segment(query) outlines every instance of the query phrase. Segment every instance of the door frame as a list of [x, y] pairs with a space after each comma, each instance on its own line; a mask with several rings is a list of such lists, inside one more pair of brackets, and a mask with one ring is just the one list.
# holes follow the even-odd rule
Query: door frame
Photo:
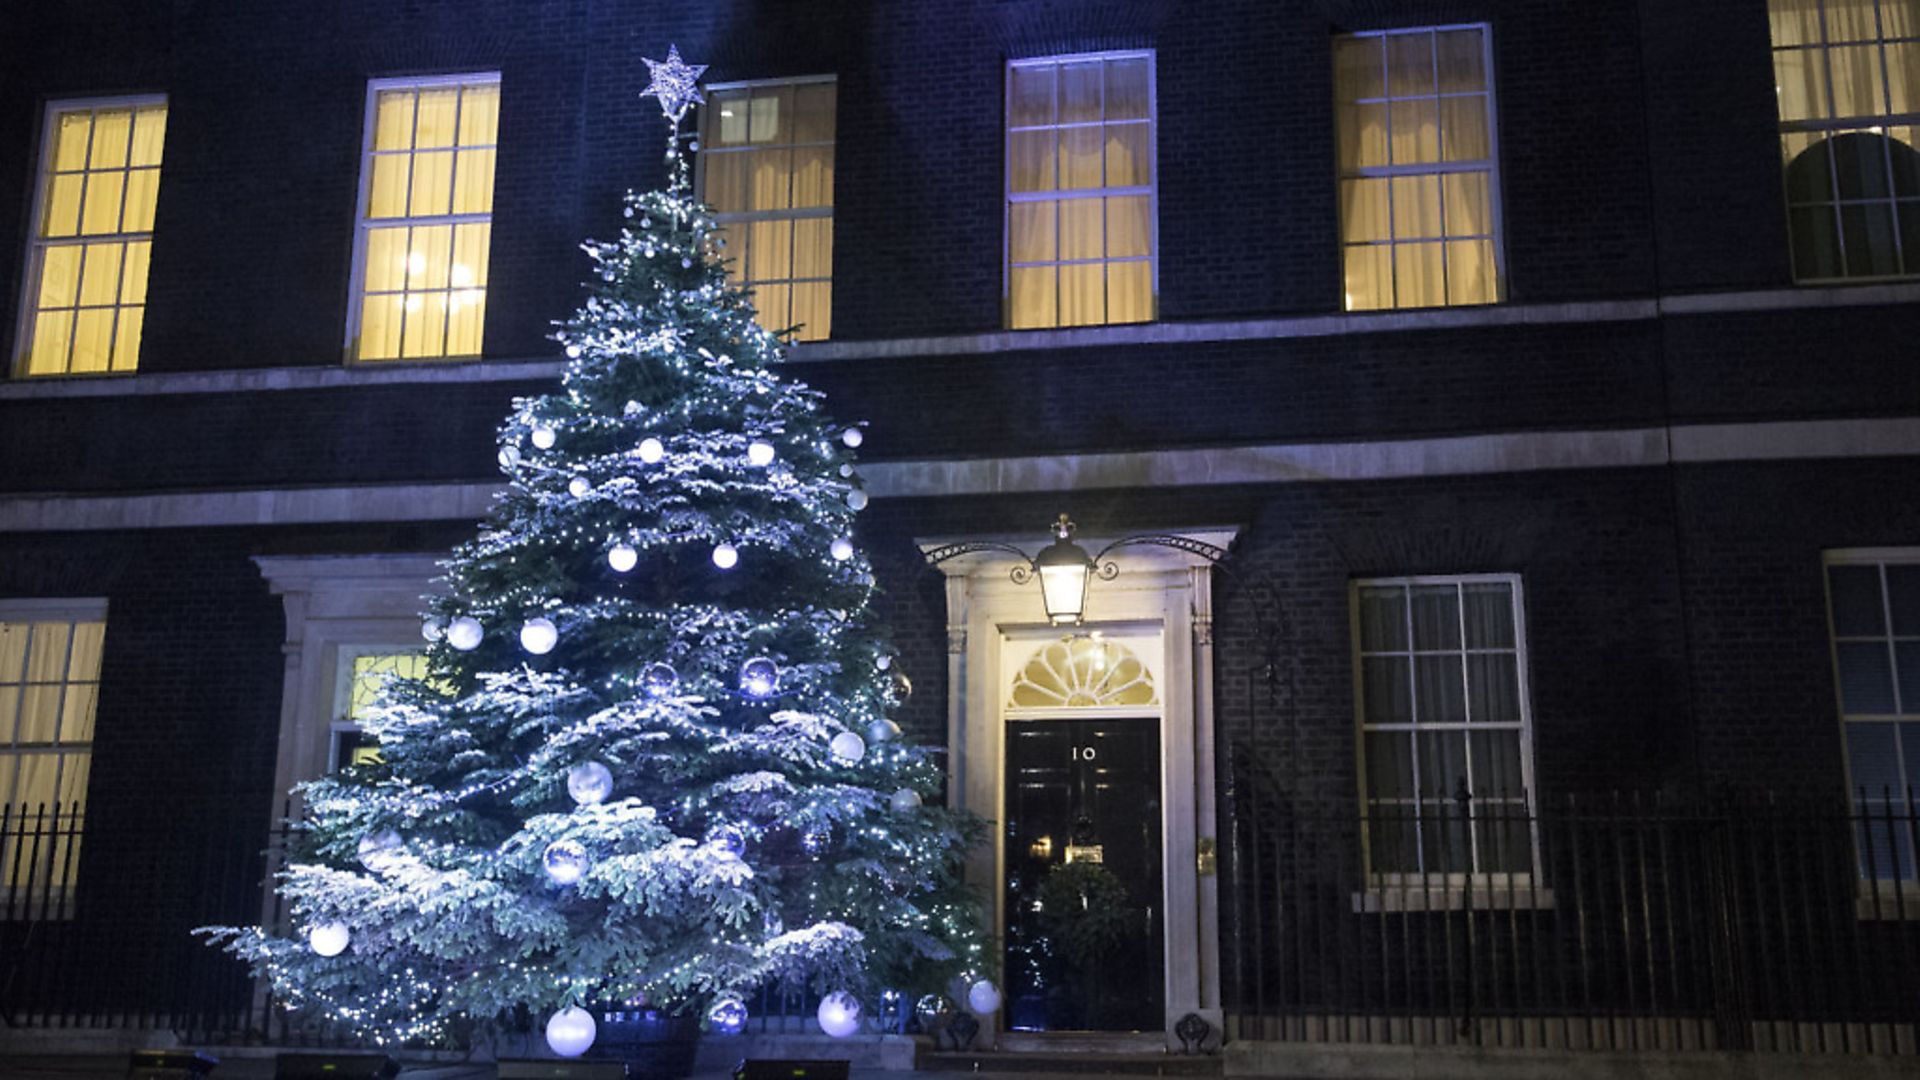
[[[1117, 579], [1092, 583], [1083, 630], [1112, 630], [1117, 636], [1156, 629], [1161, 639], [1160, 670], [1155, 673], [1160, 697], [1163, 872], [1164, 1045], [1179, 1046], [1173, 1027], [1188, 1013], [1197, 1014], [1219, 1031], [1221, 1023], [1217, 877], [1203, 851], [1215, 847], [1217, 811], [1215, 790], [1211, 562], [1173, 547], [1129, 547], [1111, 558], [1121, 569]], [[1005, 936], [1004, 895], [1005, 691], [1012, 673], [1002, 670], [1005, 638], [1067, 632], [1047, 625], [1037, 585], [1012, 583], [1013, 556], [987, 550], [953, 558], [939, 565], [946, 584], [948, 663], [948, 804], [991, 820], [993, 842], [970, 856], [966, 879], [992, 897], [993, 932]], [[1237, 527], [1168, 531], [1223, 549], [1233, 543]], [[922, 552], [961, 540], [987, 539], [1017, 543], [1030, 537], [973, 536], [918, 538]], [[1105, 546], [1109, 538], [1082, 536], [1078, 542], [1096, 551]], [[997, 1016], [987, 1026], [997, 1036]]]

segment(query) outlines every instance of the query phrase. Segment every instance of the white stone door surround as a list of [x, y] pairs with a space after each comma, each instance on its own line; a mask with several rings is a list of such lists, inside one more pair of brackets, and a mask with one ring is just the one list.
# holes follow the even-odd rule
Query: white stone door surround
[[[1161, 777], [1165, 931], [1165, 1040], [1170, 1049], [1179, 1047], [1172, 1028], [1185, 1015], [1196, 1012], [1219, 1032], [1221, 1023], [1217, 877], [1211, 872], [1216, 833], [1213, 710], [1212, 564], [1204, 558], [1172, 547], [1128, 546], [1108, 557], [1120, 568], [1116, 579], [1090, 581], [1084, 631], [1110, 629], [1118, 635], [1158, 634], [1160, 642]], [[1016, 557], [995, 550], [953, 557], [937, 567], [945, 576], [947, 606], [949, 805], [973, 811], [993, 823], [992, 842], [969, 861], [968, 879], [992, 898], [994, 934], [1004, 937], [1004, 776], [1007, 691], [1014, 673], [1005, 669], [1006, 642], [1048, 630], [1037, 581], [1015, 584], [1009, 576]], [[1032, 536], [929, 537], [917, 541], [923, 552], [963, 540], [993, 540], [1034, 549], [1048, 539], [1038, 528]], [[1233, 527], [1170, 531], [1223, 550], [1239, 531]], [[1085, 535], [1075, 539], [1089, 552], [1099, 552], [1111, 539]]]

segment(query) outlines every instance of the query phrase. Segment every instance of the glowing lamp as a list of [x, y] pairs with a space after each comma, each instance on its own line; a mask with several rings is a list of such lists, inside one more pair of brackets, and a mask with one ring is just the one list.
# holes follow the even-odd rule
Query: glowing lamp
[[1095, 567], [1094, 559], [1072, 539], [1076, 527], [1064, 514], [1054, 526], [1055, 541], [1033, 557], [1033, 568], [1040, 581], [1043, 604], [1050, 622], [1055, 626], [1077, 625], [1084, 619], [1089, 580]]

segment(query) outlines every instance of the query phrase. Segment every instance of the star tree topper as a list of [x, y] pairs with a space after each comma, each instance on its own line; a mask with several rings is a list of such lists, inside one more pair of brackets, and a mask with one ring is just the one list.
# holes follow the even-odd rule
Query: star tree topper
[[641, 96], [653, 96], [660, 101], [663, 112], [677, 125], [691, 104], [703, 103], [704, 99], [696, 83], [708, 65], [689, 65], [683, 62], [677, 50], [677, 45], [670, 45], [668, 58], [663, 62], [642, 57], [650, 71], [651, 81]]

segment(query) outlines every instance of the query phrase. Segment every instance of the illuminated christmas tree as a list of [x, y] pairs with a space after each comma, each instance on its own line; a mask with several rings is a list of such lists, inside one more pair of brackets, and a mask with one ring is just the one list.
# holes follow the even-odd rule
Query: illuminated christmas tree
[[627, 197], [628, 226], [617, 241], [587, 245], [600, 280], [559, 336], [569, 358], [558, 393], [518, 400], [499, 433], [500, 463], [511, 484], [478, 534], [446, 563], [446, 589], [428, 617], [428, 675], [392, 683], [365, 722], [381, 760], [305, 785], [306, 820], [278, 889], [293, 913], [293, 937], [255, 928], [214, 930], [213, 936], [264, 974], [287, 1007], [382, 1044], [457, 1042], [519, 1023], [543, 1024], [556, 1053], [582, 1053], [594, 1039], [594, 1010], [645, 1005], [737, 1031], [756, 990], [775, 985], [826, 996], [818, 1016], [832, 1034], [857, 1030], [860, 1006], [885, 990], [940, 993], [965, 977], [978, 1007], [996, 1005], [975, 900], [960, 884], [960, 867], [981, 823], [936, 804], [942, 776], [935, 748], [909, 744], [888, 714], [908, 689], [873, 618], [873, 574], [854, 541], [854, 518], [867, 501], [852, 455], [862, 431], [830, 422], [816, 393], [776, 373], [781, 340], [756, 324], [749, 295], [728, 284], [713, 217], [693, 200], [677, 133], [700, 73], [673, 55], [653, 66], [655, 95], [671, 120], [668, 190]]

